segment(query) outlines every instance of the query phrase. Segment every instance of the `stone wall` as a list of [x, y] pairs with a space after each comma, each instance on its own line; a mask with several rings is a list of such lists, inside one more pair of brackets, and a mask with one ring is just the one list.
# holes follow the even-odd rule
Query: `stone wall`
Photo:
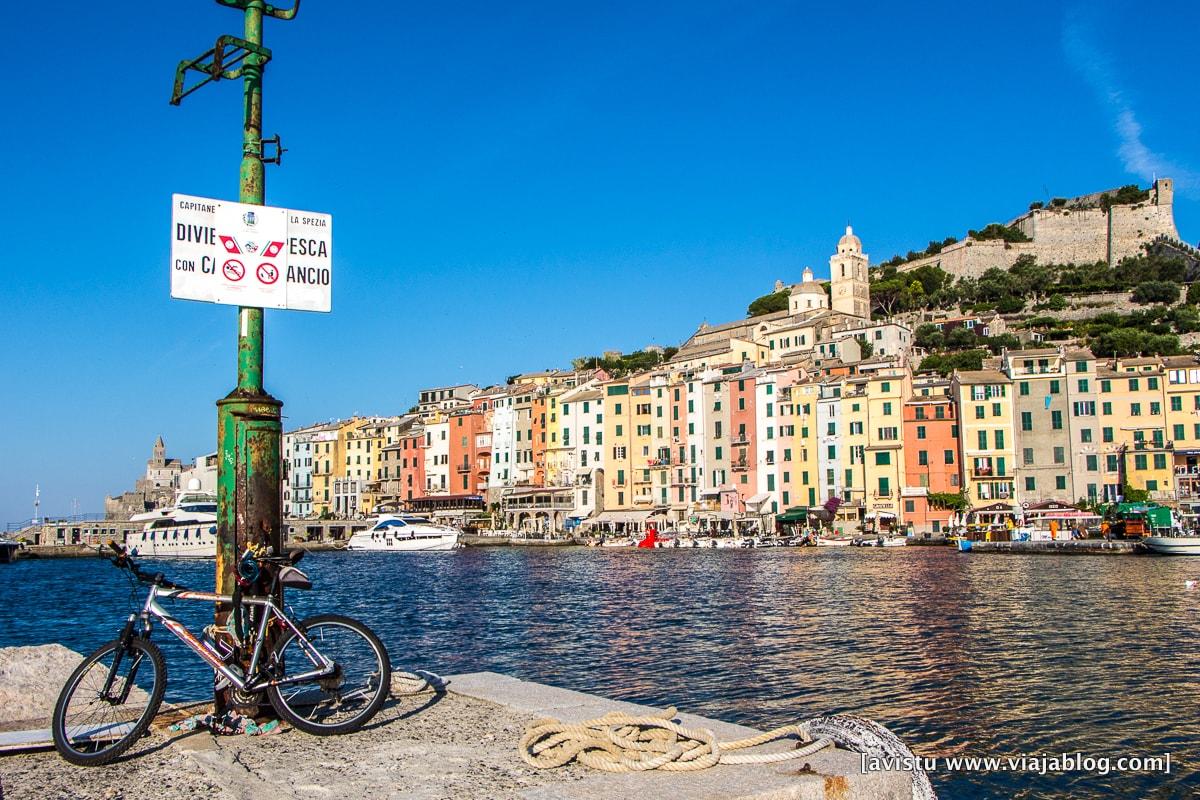
[[[1023, 254], [1033, 255], [1040, 263], [1081, 264], [1102, 261], [1114, 264], [1127, 257], [1139, 254], [1145, 245], [1160, 236], [1179, 239], [1173, 217], [1173, 193], [1170, 179], [1163, 178], [1155, 182], [1146, 201], [1137, 204], [1112, 206], [1108, 211], [1098, 208], [1052, 208], [1032, 210], [1010, 222], [1034, 241], [1010, 243], [999, 240], [978, 241], [968, 238], [944, 248], [940, 253], [910, 262], [899, 267], [902, 272], [926, 265], [935, 265], [958, 277], [977, 277], [990, 268], [1008, 269]], [[1075, 203], [1083, 204], [1095, 195], [1076, 199]]]

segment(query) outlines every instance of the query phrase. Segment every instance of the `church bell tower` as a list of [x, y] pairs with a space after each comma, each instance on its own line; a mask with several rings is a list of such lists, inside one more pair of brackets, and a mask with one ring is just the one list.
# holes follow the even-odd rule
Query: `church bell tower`
[[870, 300], [868, 270], [869, 257], [863, 253], [860, 239], [854, 235], [852, 227], [848, 225], [845, 234], [839, 239], [836, 252], [830, 259], [832, 310], [864, 319], [870, 318]]

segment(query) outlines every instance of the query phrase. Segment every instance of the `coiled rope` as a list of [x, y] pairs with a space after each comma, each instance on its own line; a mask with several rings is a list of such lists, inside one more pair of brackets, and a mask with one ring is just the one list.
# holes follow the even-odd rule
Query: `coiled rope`
[[[673, 721], [678, 711], [671, 708], [657, 714], [634, 716], [621, 712], [614, 712], [593, 720], [571, 724], [552, 719], [538, 720], [529, 726], [519, 744], [519, 752], [525, 762], [537, 768], [555, 768], [575, 760], [592, 768], [619, 773], [659, 769], [667, 771], [688, 771], [705, 769], [718, 764], [764, 764], [805, 757], [833, 744], [833, 738], [823, 737], [814, 741], [803, 725], [784, 726], [752, 737], [721, 743], [708, 728], [687, 728]], [[750, 754], [733, 752], [793, 736], [804, 743], [800, 748], [783, 752]]]
[[[806, 757], [833, 745], [878, 757], [908, 759], [900, 763], [918, 763], [911, 750], [886, 728], [870, 720], [846, 715], [821, 716], [798, 724], [780, 727], [754, 736], [720, 743], [712, 730], [705, 728], [687, 728], [675, 722], [676, 708], [665, 711], [637, 716], [618, 711], [580, 723], [566, 723], [553, 719], [539, 719], [528, 726], [518, 745], [519, 756], [529, 765], [542, 769], [560, 767], [574, 760], [592, 768], [616, 774], [651, 770], [680, 771], [702, 770], [720, 764], [768, 764]], [[911, 770], [912, 800], [938, 800], [926, 773], [918, 767]], [[741, 753], [735, 752], [791, 737], [801, 742], [795, 749], [771, 753]]]

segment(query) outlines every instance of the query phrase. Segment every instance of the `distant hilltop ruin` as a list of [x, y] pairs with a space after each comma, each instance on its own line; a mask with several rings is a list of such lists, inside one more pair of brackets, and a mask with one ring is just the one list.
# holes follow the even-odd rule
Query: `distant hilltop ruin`
[[1141, 254], [1146, 247], [1159, 244], [1182, 251], [1192, 250], [1179, 240], [1173, 216], [1173, 184], [1171, 178], [1159, 178], [1145, 191], [1132, 186], [1069, 199], [1057, 198], [1046, 204], [1034, 203], [1027, 212], [1005, 225], [990, 225], [982, 231], [974, 231], [961, 241], [948, 240], [940, 245], [932, 244], [927, 253], [895, 265], [902, 273], [927, 265], [937, 266], [956, 277], [977, 277], [992, 267], [1008, 270], [1022, 255], [1032, 255], [1042, 264], [1090, 264], [1105, 260], [1111, 267], [1127, 257]]

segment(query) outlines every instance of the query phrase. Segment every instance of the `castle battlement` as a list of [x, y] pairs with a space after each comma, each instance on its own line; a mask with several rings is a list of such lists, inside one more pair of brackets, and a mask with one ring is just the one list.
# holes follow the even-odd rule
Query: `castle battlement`
[[1072, 199], [1064, 205], [1032, 209], [1012, 220], [1009, 225], [1018, 229], [1032, 241], [1025, 242], [1006, 242], [998, 239], [978, 240], [968, 237], [944, 248], [941, 252], [903, 264], [898, 269], [903, 272], [927, 265], [935, 265], [957, 277], [977, 277], [992, 267], [1008, 269], [1023, 255], [1033, 255], [1040, 263], [1083, 264], [1104, 261], [1113, 266], [1126, 257], [1139, 255], [1145, 246], [1160, 238], [1179, 239], [1173, 216], [1173, 181], [1169, 178], [1160, 178], [1150, 187], [1148, 199], [1132, 204], [1111, 205], [1106, 209], [1101, 204], [1102, 199], [1115, 191], [1093, 193]]

